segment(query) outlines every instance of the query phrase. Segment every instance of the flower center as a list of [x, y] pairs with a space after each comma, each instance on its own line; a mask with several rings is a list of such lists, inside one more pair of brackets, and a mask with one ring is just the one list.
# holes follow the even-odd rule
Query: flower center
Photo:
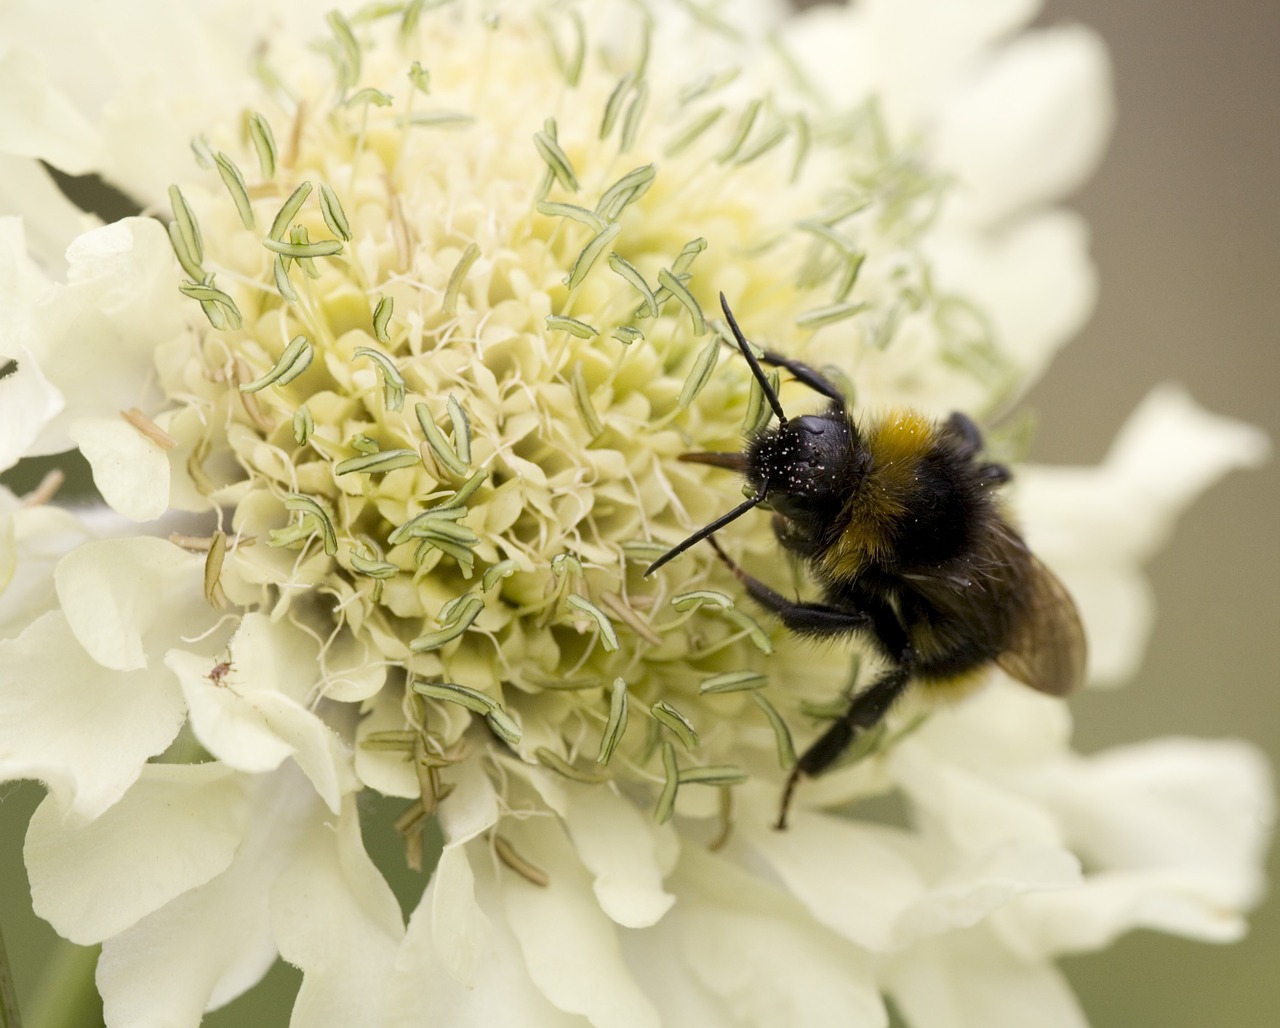
[[[575, 779], [623, 777], [652, 786], [659, 816], [669, 816], [681, 782], [728, 786], [752, 771], [778, 776], [794, 757], [787, 726], [803, 700], [833, 699], [845, 683], [840, 660], [819, 668], [799, 646], [763, 626], [732, 580], [701, 547], [647, 581], [642, 570], [670, 546], [735, 503], [739, 484], [725, 471], [676, 462], [688, 450], [736, 450], [769, 416], [725, 329], [702, 305], [725, 289], [745, 327], [778, 346], [840, 323], [823, 354], [848, 368], [921, 318], [944, 321], [913, 243], [936, 206], [937, 184], [885, 144], [872, 108], [836, 120], [772, 96], [743, 96], [730, 68], [654, 72], [645, 33], [593, 48], [568, 21], [486, 23], [441, 10], [408, 32], [373, 20], [355, 27], [332, 14], [331, 69], [310, 88], [274, 88], [220, 149], [197, 142], [208, 180], [173, 192], [173, 244], [209, 324], [199, 332], [197, 364], [172, 368], [165, 384], [201, 427], [188, 466], [194, 483], [216, 506], [232, 508], [226, 591], [237, 604], [290, 617], [394, 670], [376, 697], [365, 697], [366, 745], [412, 752], [422, 772], [424, 810], [437, 800], [436, 768], [465, 755], [462, 737], [472, 728]], [[766, 515], [734, 523], [736, 552], [775, 553]], [[938, 345], [963, 350], [972, 335], [940, 332]]]

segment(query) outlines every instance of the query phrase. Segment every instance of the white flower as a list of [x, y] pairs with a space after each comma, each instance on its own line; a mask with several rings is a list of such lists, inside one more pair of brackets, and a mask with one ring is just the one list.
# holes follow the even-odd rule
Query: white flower
[[[1017, 397], [1088, 315], [1095, 289], [1081, 222], [1051, 204], [1091, 170], [1111, 124], [1105, 55], [1084, 29], [1014, 34], [1033, 13], [1026, 2], [951, 5], [920, 0], [784, 16], [766, 3], [648, 11], [624, 3], [377, 6], [317, 21], [308, 4], [219, 4], [194, 23], [180, 5], [136, 5], [125, 22], [85, 12], [83, 36], [53, 31], [36, 6], [1, 11], [7, 83], [32, 99], [0, 132], [25, 220], [3, 222], [3, 336], [6, 461], [77, 446], [114, 520], [89, 531], [63, 510], [0, 496], [0, 775], [47, 784], [25, 846], [36, 910], [72, 941], [104, 944], [97, 975], [109, 1025], [188, 1024], [254, 985], [278, 954], [303, 970], [296, 1024], [761, 1025], [884, 1025], [886, 994], [914, 1025], [1022, 1026], [1033, 1007], [1047, 1026], [1082, 1023], [1051, 959], [1142, 925], [1214, 940], [1235, 937], [1259, 891], [1260, 841], [1271, 813], [1266, 769], [1247, 747], [1168, 740], [1083, 759], [1070, 752], [1067, 707], [1002, 679], [950, 708], [904, 702], [880, 747], [801, 788], [789, 832], [770, 828], [793, 752], [818, 734], [807, 710], [840, 702], [856, 643], [815, 652], [767, 623], [705, 546], [645, 579], [648, 562], [731, 505], [725, 472], [677, 461], [689, 449], [735, 450], [765, 409], [742, 361], [725, 357], [713, 298], [723, 290], [751, 338], [835, 368], [859, 408], [902, 404], [982, 415]], [[1150, 611], [1139, 566], [1193, 494], [1266, 449], [1258, 435], [1164, 390], [1143, 407], [1099, 470], [1030, 469], [1012, 496], [1029, 539], [1078, 595], [1100, 681], [1133, 668]], [[90, 228], [49, 191], [34, 157], [74, 172], [98, 170], [154, 214]], [[400, 801], [401, 862], [430, 874], [408, 919], [365, 847], [364, 795]], [[777, 553], [768, 517], [746, 516], [723, 535], [746, 560]], [[910, 825], [871, 817], [878, 796], [905, 804]], [[1017, 438], [991, 434], [992, 451], [1016, 461]], [[784, 405], [813, 402], [787, 383]]]

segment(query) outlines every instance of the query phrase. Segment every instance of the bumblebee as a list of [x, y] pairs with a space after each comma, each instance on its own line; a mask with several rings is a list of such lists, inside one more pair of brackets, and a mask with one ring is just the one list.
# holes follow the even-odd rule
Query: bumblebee
[[[856, 425], [839, 388], [814, 368], [766, 350], [758, 361], [721, 293], [720, 303], [738, 346], [778, 421], [762, 430], [738, 453], [688, 453], [680, 458], [742, 473], [750, 493], [745, 501], [685, 539], [648, 567], [646, 576], [705, 538], [751, 597], [795, 634], [818, 639], [855, 635], [868, 639], [887, 665], [877, 679], [851, 697], [846, 711], [800, 756], [783, 791], [777, 828], [785, 828], [789, 805], [800, 777], [820, 775], [834, 764], [859, 734], [878, 724], [910, 685], [936, 690], [974, 680], [993, 664], [1039, 692], [1061, 697], [1075, 689], [1083, 679], [1086, 645], [1075, 605], [1059, 580], [1032, 554], [1005, 516], [997, 490], [1010, 476], [1006, 467], [981, 459], [982, 437], [970, 418], [957, 412], [940, 424], [907, 409]], [[821, 603], [789, 599], [739, 567], [716, 542], [713, 534], [758, 505], [771, 509], [778, 543], [802, 562], [821, 593]], [[829, 402], [824, 412], [788, 418], [759, 361], [783, 369]]]

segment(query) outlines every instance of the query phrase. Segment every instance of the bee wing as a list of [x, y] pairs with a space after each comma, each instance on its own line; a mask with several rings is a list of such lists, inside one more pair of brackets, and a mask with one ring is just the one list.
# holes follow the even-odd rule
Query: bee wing
[[997, 665], [1013, 677], [1038, 691], [1055, 696], [1066, 696], [1083, 682], [1086, 658], [1086, 642], [1075, 604], [1060, 580], [1032, 554], [1028, 554], [1026, 609], [1007, 648], [995, 658]]

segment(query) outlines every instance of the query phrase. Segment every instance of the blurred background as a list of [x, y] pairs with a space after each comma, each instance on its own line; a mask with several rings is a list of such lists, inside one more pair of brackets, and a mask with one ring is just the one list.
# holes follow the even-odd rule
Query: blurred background
[[[1266, 428], [1274, 443], [1280, 439], [1280, 6], [1272, 0], [1163, 0], [1159, 4], [1088, 0], [1047, 0], [1040, 23], [1081, 22], [1099, 31], [1111, 51], [1119, 115], [1113, 142], [1100, 170], [1072, 203], [1090, 222], [1102, 287], [1097, 312], [1081, 337], [1065, 350], [1028, 401], [1042, 419], [1033, 456], [1046, 462], [1091, 463], [1101, 457], [1120, 423], [1154, 382], [1183, 381], [1204, 406]], [[1118, 691], [1094, 691], [1074, 701], [1077, 747], [1086, 753], [1134, 739], [1170, 734], [1246, 738], [1265, 748], [1280, 767], [1280, 483], [1280, 464], [1275, 456], [1262, 471], [1233, 474], [1193, 507], [1180, 524], [1173, 542], [1148, 568], [1158, 597], [1158, 620], [1143, 671]], [[1251, 935], [1241, 944], [1219, 948], [1144, 932], [1134, 933], [1106, 952], [1062, 962], [1095, 1028], [1280, 1026], [1280, 899], [1273, 894], [1255, 915]], [[1280, 851], [1270, 853], [1270, 879], [1280, 882]]]
[[[1119, 119], [1108, 157], [1090, 184], [1072, 202], [1092, 226], [1102, 286], [1098, 310], [1082, 337], [1067, 348], [1027, 402], [1041, 418], [1033, 459], [1054, 463], [1097, 463], [1125, 418], [1154, 383], [1179, 379], [1207, 408], [1260, 425], [1280, 441], [1280, 62], [1280, 6], [1273, 0], [1164, 0], [1159, 4], [1088, 0], [1047, 0], [1039, 23], [1083, 22], [1101, 33], [1112, 53]], [[1280, 623], [1280, 464], [1275, 458], [1263, 471], [1233, 474], [1196, 505], [1181, 522], [1174, 542], [1149, 568], [1160, 605], [1146, 666], [1128, 687], [1075, 698], [1076, 746], [1085, 753], [1159, 735], [1243, 737], [1265, 748], [1280, 766], [1280, 664], [1275, 651]], [[1251, 935], [1239, 945], [1216, 947], [1138, 931], [1109, 950], [1062, 962], [1095, 1028], [1197, 1028], [1209, 1024], [1237, 1028], [1280, 1024], [1280, 900], [1272, 896], [1255, 915]], [[41, 796], [38, 787], [0, 788], [0, 914], [20, 995], [28, 999], [54, 944], [52, 931], [30, 913], [21, 858], [23, 826]], [[213, 1027], [286, 1022], [293, 972], [276, 968], [277, 995], [238, 1001], [205, 1021]], [[1280, 852], [1272, 851], [1271, 878], [1280, 880]]]

